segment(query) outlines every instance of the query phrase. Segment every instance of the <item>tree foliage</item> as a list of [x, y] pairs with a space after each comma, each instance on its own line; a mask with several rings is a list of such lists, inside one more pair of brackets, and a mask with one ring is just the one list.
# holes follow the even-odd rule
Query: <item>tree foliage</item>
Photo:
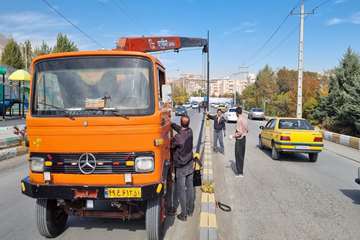
[[[297, 87], [297, 71], [283, 68], [275, 72], [267, 65], [262, 69], [260, 70], [254, 84], [248, 86], [242, 93], [241, 99], [245, 102], [245, 108], [260, 107], [265, 107], [266, 115], [283, 116], [291, 117], [296, 115]], [[311, 72], [304, 72], [303, 85], [303, 116], [311, 120], [313, 119], [313, 111], [317, 106], [321, 96], [324, 96], [327, 92], [327, 79], [325, 76], [321, 76], [317, 73]]]
[[21, 50], [19, 46], [14, 39], [10, 39], [6, 45], [2, 54], [1, 59], [2, 64], [5, 64], [13, 67], [17, 69], [20, 69], [24, 67], [24, 64], [23, 59], [21, 54]]
[[29, 69], [29, 67], [31, 64], [31, 63], [33, 56], [33, 52], [31, 42], [28, 40], [26, 40], [22, 45], [22, 50], [24, 65], [26, 69]]
[[42, 41], [42, 43], [38, 48], [37, 46], [34, 50], [34, 55], [37, 56], [48, 54], [52, 52], [52, 48], [44, 41]]
[[354, 52], [351, 48], [348, 48], [338, 66], [335, 68], [333, 73], [330, 78], [328, 96], [322, 97], [320, 104], [314, 115], [319, 120], [329, 129], [342, 133], [360, 136], [360, 106], [359, 102], [360, 96], [360, 56]]
[[65, 34], [59, 33], [57, 36], [57, 41], [53, 49], [53, 52], [56, 53], [63, 52], [67, 52], [78, 51], [78, 49], [76, 45], [73, 41], [69, 40], [69, 39]]
[[180, 86], [174, 85], [172, 89], [172, 91], [173, 101], [178, 105], [179, 105], [183, 104], [189, 100], [189, 95], [186, 90], [183, 86]]

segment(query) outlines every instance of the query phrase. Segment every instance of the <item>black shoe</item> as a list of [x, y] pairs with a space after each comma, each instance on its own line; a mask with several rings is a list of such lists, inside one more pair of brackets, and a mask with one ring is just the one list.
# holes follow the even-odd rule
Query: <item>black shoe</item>
[[168, 209], [166, 214], [169, 216], [175, 216], [177, 211], [177, 209], [173, 207], [172, 207]]
[[187, 221], [187, 216], [182, 214], [182, 213], [178, 215], [177, 214], [177, 218], [182, 221]]
[[193, 212], [195, 211], [191, 210], [188, 210], [187, 212], [187, 216], [192, 217], [193, 216]]

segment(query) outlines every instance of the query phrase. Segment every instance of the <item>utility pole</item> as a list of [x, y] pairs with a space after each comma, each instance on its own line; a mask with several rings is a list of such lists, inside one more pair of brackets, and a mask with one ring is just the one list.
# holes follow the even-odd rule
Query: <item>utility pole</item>
[[300, 17], [300, 23], [299, 42], [298, 63], [298, 79], [297, 100], [297, 110], [296, 114], [297, 118], [302, 118], [302, 90], [303, 80], [304, 60], [304, 17], [307, 15], [314, 14], [314, 9], [309, 13], [305, 13], [305, 9], [304, 2], [306, 0], [301, 0], [300, 13], [295, 13], [291, 12], [291, 15], [299, 15]]
[[298, 79], [297, 100], [297, 115], [296, 113], [297, 118], [302, 118], [302, 91], [303, 77], [304, 57], [304, 19], [305, 11], [304, 4], [304, 0], [301, 1], [300, 14], [300, 24], [299, 43], [298, 64]]
[[209, 69], [210, 65], [209, 56], [209, 31], [208, 29], [207, 36], [207, 111], [211, 110], [210, 109], [209, 101], [210, 95], [210, 78], [209, 73], [210, 73]]

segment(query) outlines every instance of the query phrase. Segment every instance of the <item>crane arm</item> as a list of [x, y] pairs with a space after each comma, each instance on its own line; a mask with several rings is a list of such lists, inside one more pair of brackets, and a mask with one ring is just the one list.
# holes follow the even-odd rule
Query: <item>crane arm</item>
[[136, 51], [145, 52], [152, 52], [169, 50], [173, 50], [177, 51], [182, 48], [197, 47], [203, 47], [203, 52], [208, 52], [208, 40], [201, 38], [193, 38], [173, 36], [163, 36], [165, 37], [157, 36], [152, 37], [134, 37], [120, 38], [117, 43], [116, 48], [118, 50]]

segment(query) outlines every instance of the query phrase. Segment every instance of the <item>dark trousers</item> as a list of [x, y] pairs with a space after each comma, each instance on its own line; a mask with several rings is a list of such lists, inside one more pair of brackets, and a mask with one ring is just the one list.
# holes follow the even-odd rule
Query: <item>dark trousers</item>
[[236, 140], [235, 147], [235, 152], [236, 166], [237, 174], [243, 174], [243, 170], [245, 153], [246, 141], [246, 137], [244, 136], [243, 138], [239, 139]]
[[[214, 129], [214, 140], [213, 145], [214, 151], [218, 151], [218, 150], [223, 153], [224, 151], [223, 134], [223, 130], [218, 130]], [[217, 147], [217, 142], [219, 141], [220, 148]]]
[[181, 213], [186, 216], [194, 211], [194, 194], [193, 177], [193, 173], [186, 176], [182, 175], [177, 175], [176, 178], [176, 198], [179, 200], [181, 208]]

